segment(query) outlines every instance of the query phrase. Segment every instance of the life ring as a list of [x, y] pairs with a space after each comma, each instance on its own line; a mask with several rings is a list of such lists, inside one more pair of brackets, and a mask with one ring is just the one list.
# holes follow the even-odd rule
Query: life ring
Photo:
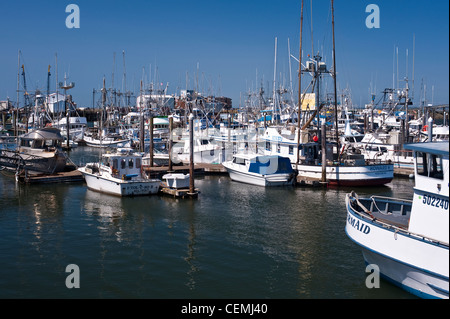
[[428, 125], [424, 125], [422, 129], [423, 132], [426, 132], [428, 129]]

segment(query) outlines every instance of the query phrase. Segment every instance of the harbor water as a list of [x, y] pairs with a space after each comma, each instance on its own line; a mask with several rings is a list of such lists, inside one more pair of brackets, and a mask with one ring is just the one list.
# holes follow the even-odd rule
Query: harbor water
[[[1, 256], [0, 279], [0, 298], [85, 298], [214, 299], [218, 298], [247, 299], [305, 299], [416, 298], [405, 291], [381, 279], [380, 288], [368, 288], [365, 283], [368, 276], [360, 248], [347, 237], [344, 230], [346, 220], [345, 195], [353, 189], [360, 195], [378, 195], [411, 199], [414, 181], [406, 178], [396, 178], [386, 186], [354, 189], [343, 188], [291, 187], [266, 188], [233, 182], [227, 175], [199, 176], [195, 177], [195, 187], [201, 191], [197, 199], [179, 199], [156, 195], [140, 197], [121, 198], [87, 190], [85, 183], [32, 185], [16, 184], [14, 177], [1, 174], [0, 179], [0, 248]], [[77, 165], [98, 159], [101, 150], [80, 146], [69, 154]], [[65, 281], [72, 272], [66, 270], [67, 265], [77, 265], [79, 270], [79, 288], [68, 288]]]

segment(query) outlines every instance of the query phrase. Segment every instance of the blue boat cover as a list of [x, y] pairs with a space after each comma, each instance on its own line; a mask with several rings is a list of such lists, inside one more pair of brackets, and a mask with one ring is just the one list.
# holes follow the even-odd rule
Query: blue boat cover
[[293, 171], [289, 158], [279, 156], [275, 155], [276, 156], [259, 156], [251, 159], [249, 166], [249, 172], [265, 175], [272, 174], [281, 174], [292, 173]]

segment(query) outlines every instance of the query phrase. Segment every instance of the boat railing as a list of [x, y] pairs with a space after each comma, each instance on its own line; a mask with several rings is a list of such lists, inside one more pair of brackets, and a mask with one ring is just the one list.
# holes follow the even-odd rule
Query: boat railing
[[391, 160], [375, 159], [375, 158], [373, 159], [365, 159], [366, 166], [367, 165], [374, 165], [389, 164], [393, 164]]
[[380, 196], [372, 196], [368, 198], [359, 199], [353, 191], [350, 195], [354, 200], [350, 202], [353, 203], [352, 208], [358, 212], [363, 212], [373, 220], [374, 220], [405, 229], [407, 229], [412, 205], [412, 201], [401, 199], [391, 198]]
[[[373, 222], [376, 223], [385, 228], [393, 230], [395, 234], [399, 233], [445, 247], [449, 247], [449, 244], [420, 234], [408, 231], [408, 226], [410, 214], [412, 206], [412, 201], [403, 199], [398, 199], [389, 197], [377, 196], [372, 196], [369, 198], [360, 199], [353, 191], [346, 195], [351, 211], [365, 219], [369, 219]], [[392, 210], [393, 206], [389, 207], [390, 204], [392, 204], [404, 206], [396, 210]], [[387, 206], [381, 206], [383, 201]], [[397, 214], [402, 211], [402, 216]], [[404, 208], [408, 205], [408, 209]]]

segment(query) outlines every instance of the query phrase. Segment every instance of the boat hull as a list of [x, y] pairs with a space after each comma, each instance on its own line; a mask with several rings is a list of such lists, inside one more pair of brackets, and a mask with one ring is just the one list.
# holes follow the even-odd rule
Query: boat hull
[[290, 174], [282, 174], [262, 175], [243, 172], [226, 167], [228, 172], [231, 179], [235, 181], [264, 187], [269, 186], [283, 186], [292, 185], [293, 181], [293, 176]]
[[42, 152], [28, 153], [11, 150], [0, 150], [0, 165], [10, 170], [15, 171], [19, 168], [27, 170], [28, 173], [45, 174], [51, 174], [65, 171], [67, 166], [67, 158], [64, 153], [58, 151], [48, 152]]
[[[394, 176], [394, 169], [392, 164], [382, 164], [378, 165], [352, 166], [326, 166], [326, 180], [329, 185], [342, 186], [374, 186], [383, 185], [391, 182]], [[322, 180], [322, 167], [318, 165], [298, 165], [297, 167], [299, 179], [304, 178], [318, 181]]]
[[160, 180], [125, 180], [103, 176], [99, 174], [92, 174], [87, 172], [84, 167], [78, 170], [83, 174], [88, 188], [92, 190], [108, 194], [119, 196], [127, 196], [148, 195], [155, 194], [159, 191], [160, 185]]
[[365, 263], [377, 265], [383, 277], [413, 294], [422, 298], [449, 298], [449, 252], [448, 245], [441, 244], [410, 233], [405, 230], [393, 226], [389, 227], [369, 218], [365, 218], [353, 210], [347, 197], [346, 201], [347, 215], [345, 230], [348, 237], [362, 248]]
[[102, 140], [96, 139], [93, 138], [85, 135], [84, 138], [84, 142], [85, 142], [87, 146], [94, 147], [102, 148], [113, 147], [113, 148], [128, 147], [131, 145], [130, 141], [125, 139], [123, 140], [112, 140], [106, 139], [106, 138]]

